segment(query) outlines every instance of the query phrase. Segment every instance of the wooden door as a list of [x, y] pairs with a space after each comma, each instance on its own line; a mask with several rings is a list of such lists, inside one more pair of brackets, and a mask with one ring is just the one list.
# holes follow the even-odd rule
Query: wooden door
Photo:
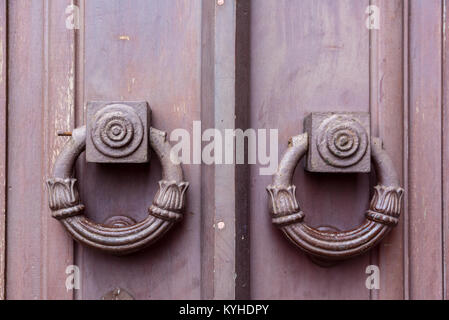
[[[101, 299], [120, 287], [136, 299], [447, 299], [449, 195], [448, 87], [446, 0], [31, 0], [0, 0], [0, 299]], [[59, 222], [51, 217], [45, 181], [69, 137], [58, 137], [57, 132], [70, 132], [86, 123], [86, 102], [95, 101], [148, 101], [152, 111], [152, 126], [169, 133], [181, 128], [192, 134], [192, 149], [207, 145], [207, 141], [196, 140], [195, 131], [201, 122], [200, 134], [207, 129], [277, 129], [279, 158], [287, 148], [288, 139], [303, 132], [303, 120], [311, 112], [370, 112], [372, 135], [382, 138], [405, 190], [404, 206], [399, 224], [374, 250], [327, 268], [321, 267], [287, 241], [271, 222], [266, 189], [272, 176], [259, 174], [263, 164], [208, 164], [203, 161], [183, 164], [184, 178], [190, 182], [184, 219], [154, 245], [135, 254], [118, 257], [75, 243]], [[83, 154], [77, 162], [76, 175], [87, 216], [100, 224], [112, 216], [125, 215], [137, 221], [144, 219], [161, 175], [161, 165], [154, 155], [149, 164], [111, 165], [87, 163]], [[348, 230], [362, 223], [375, 181], [375, 174], [311, 174], [298, 165], [294, 178], [298, 199], [310, 225]], [[370, 289], [366, 286], [368, 266], [379, 267], [379, 287]], [[66, 284], [72, 266], [79, 268], [79, 287], [67, 290]]]

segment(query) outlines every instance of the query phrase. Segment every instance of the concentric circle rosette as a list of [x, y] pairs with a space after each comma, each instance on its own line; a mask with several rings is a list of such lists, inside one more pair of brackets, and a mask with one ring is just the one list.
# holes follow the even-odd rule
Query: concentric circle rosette
[[134, 110], [130, 106], [119, 104], [112, 104], [98, 111], [93, 120], [91, 134], [92, 140], [97, 150], [103, 154], [115, 158], [120, 158], [128, 156], [138, 149], [142, 142], [144, 135], [144, 127], [141, 120]]
[[317, 148], [322, 158], [330, 165], [337, 167], [345, 168], [355, 165], [363, 158], [367, 151], [369, 143], [369, 138], [367, 132], [359, 121], [349, 116], [336, 115], [322, 122], [319, 132], [321, 132], [317, 140]]

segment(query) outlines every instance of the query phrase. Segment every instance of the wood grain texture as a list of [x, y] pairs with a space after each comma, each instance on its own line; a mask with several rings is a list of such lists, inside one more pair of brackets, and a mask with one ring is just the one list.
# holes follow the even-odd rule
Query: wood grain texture
[[410, 4], [409, 93], [409, 183], [408, 187], [409, 197], [408, 211], [409, 217], [409, 223], [410, 295], [410, 299], [442, 299], [443, 285], [442, 208], [442, 96], [442, 2], [437, 0], [422, 1], [412, 0]]
[[9, 75], [10, 82], [19, 85], [9, 86], [8, 121], [8, 141], [10, 148], [8, 155], [8, 193], [7, 212], [12, 213], [7, 215], [7, 295], [8, 299], [37, 299], [41, 298], [42, 252], [43, 248], [41, 240], [42, 220], [42, 214], [41, 209], [44, 204], [44, 184], [42, 170], [44, 166], [43, 149], [44, 116], [43, 112], [44, 74], [44, 54], [43, 29], [45, 16], [44, 7], [44, 2], [16, 1], [9, 3], [8, 13], [9, 19], [9, 53], [8, 57]]
[[409, 104], [409, 39], [410, 23], [409, 19], [410, 5], [410, 0], [405, 0], [403, 3], [403, 15], [404, 19], [403, 32], [403, 125], [404, 131], [403, 150], [404, 154], [403, 167], [403, 180], [406, 191], [404, 195], [403, 221], [404, 229], [403, 227], [404, 240], [403, 244], [404, 248], [404, 266], [403, 270], [404, 274], [404, 299], [409, 300], [410, 298], [410, 266], [409, 268], [410, 261], [408, 251], [409, 253], [409, 216], [408, 212], [409, 204], [409, 194], [408, 190], [409, 182], [409, 165], [408, 161], [409, 155], [409, 115], [410, 111]]
[[[58, 131], [69, 132], [75, 128], [75, 75], [76, 71], [75, 64], [75, 29], [67, 29], [66, 19], [71, 13], [67, 14], [66, 8], [74, 2], [70, 0], [56, 1], [46, 0], [45, 4], [44, 57], [44, 121], [43, 162], [44, 160], [43, 178], [50, 177], [54, 163], [68, 139], [56, 136]], [[42, 274], [42, 298], [55, 300], [68, 299], [73, 299], [74, 290], [66, 290], [66, 268], [73, 264], [73, 242], [59, 222], [52, 218], [50, 210], [46, 204], [47, 193], [42, 204], [42, 227], [41, 234], [43, 267]]]
[[[230, 299], [249, 298], [249, 278], [248, 197], [248, 166], [244, 165], [236, 166], [228, 165], [202, 165], [202, 203], [203, 209], [202, 236], [202, 299]], [[223, 134], [225, 129], [246, 128], [248, 124], [249, 64], [249, 0], [237, 1], [232, 0], [219, 7], [214, 1], [203, 1], [202, 13], [203, 17], [202, 32], [203, 36], [202, 69], [202, 111], [201, 118], [203, 129], [218, 128]]]
[[[235, 299], [236, 251], [236, 240], [235, 236], [236, 230], [235, 220], [236, 196], [235, 173], [235, 166], [224, 164], [215, 165], [215, 182], [214, 186], [215, 200], [215, 210], [214, 229], [215, 233], [214, 264], [214, 299]], [[215, 89], [215, 105], [214, 127], [224, 135], [225, 129], [235, 129], [235, 97], [236, 89], [235, 85], [236, 73], [235, 63], [236, 41], [236, 1], [231, 0], [220, 6], [216, 6], [215, 15], [215, 73], [214, 77]]]
[[[246, 162], [235, 166], [236, 201], [235, 214], [236, 236], [235, 234], [236, 250], [235, 266], [236, 270], [236, 299], [250, 299], [250, 236], [249, 232], [250, 224], [249, 216], [250, 212], [249, 194], [250, 186], [250, 165]], [[249, 128], [250, 112], [250, 72], [251, 68], [250, 53], [250, 24], [251, 0], [238, 0], [236, 10], [236, 61], [235, 65], [236, 73], [235, 89], [236, 87], [235, 100], [235, 127], [244, 131]], [[246, 148], [243, 154], [246, 160], [248, 157], [248, 150]]]
[[[209, 191], [214, 189], [215, 179], [215, 167], [202, 165], [201, 170], [201, 227], [200, 231], [201, 235], [201, 299], [213, 299], [215, 290], [214, 281], [214, 265], [215, 231], [213, 227], [215, 218], [215, 193]], [[212, 1], [202, 0], [202, 23], [201, 27], [202, 36], [201, 43], [202, 47], [201, 64], [201, 120], [204, 128], [210, 128], [214, 127], [214, 108], [215, 99], [214, 90], [215, 64], [214, 60], [215, 44], [214, 40], [215, 20], [215, 8], [216, 4]]]
[[[78, 80], [83, 99], [77, 103], [77, 127], [85, 123], [83, 103], [93, 100], [147, 100], [152, 108], [152, 126], [170, 133], [173, 129], [182, 128], [192, 132], [193, 120], [200, 120], [201, 112], [201, 1], [168, 1], [122, 1], [99, 0], [79, 2], [84, 19], [79, 38], [78, 51], [81, 76]], [[201, 215], [201, 197], [200, 193], [201, 171], [199, 165], [185, 166], [184, 171], [185, 179], [191, 183], [187, 198], [187, 207], [184, 221], [176, 227], [157, 244], [131, 256], [118, 258], [77, 245], [76, 250], [76, 263], [80, 268], [82, 276], [82, 285], [76, 299], [99, 299], [109, 291], [118, 287], [123, 288], [137, 299], [196, 299], [201, 297], [201, 248], [200, 237]], [[86, 215], [100, 224], [112, 216], [125, 215], [141, 221], [147, 214], [147, 209], [155, 193], [161, 172], [160, 165], [154, 155], [149, 165], [111, 165], [85, 164], [85, 157], [81, 155], [77, 173], [80, 183], [81, 197], [87, 208]]]
[[[403, 172], [404, 155], [403, 96], [403, 68], [404, 52], [403, 48], [404, 24], [404, 2], [400, 0], [375, 0], [370, 3], [377, 6], [380, 10], [380, 30], [371, 29], [371, 52], [370, 56], [371, 66], [370, 76], [371, 80], [371, 103], [372, 135], [383, 139], [385, 149], [395, 164], [395, 168], [400, 178]], [[380, 284], [380, 290], [372, 290], [372, 299], [404, 299], [404, 226], [404, 217], [407, 212], [402, 212], [399, 225], [391, 232], [387, 236], [372, 254], [372, 264], [378, 265], [381, 271]], [[401, 177], [401, 185], [404, 185]]]
[[[263, 1], [251, 7], [251, 127], [279, 129], [279, 153], [285, 152], [289, 137], [303, 132], [303, 119], [309, 112], [328, 111], [369, 111], [370, 97], [369, 31], [365, 26], [364, 13], [370, 1]], [[311, 262], [308, 257], [294, 248], [271, 223], [268, 211], [265, 187], [271, 183], [271, 176], [260, 176], [256, 165], [251, 171], [251, 235], [258, 235], [251, 242], [251, 298], [261, 299], [370, 299], [370, 292], [365, 286], [365, 269], [371, 262], [368, 254], [327, 269], [321, 268]], [[293, 180], [298, 187], [297, 195], [306, 216], [306, 222], [314, 226], [330, 225], [345, 230], [355, 227], [363, 221], [369, 198], [369, 177], [365, 175], [322, 175], [305, 173], [300, 164]]]
[[443, 298], [447, 300], [449, 297], [449, 275], [448, 271], [449, 261], [449, 40], [447, 36], [449, 29], [449, 24], [447, 12], [449, 9], [449, 0], [444, 0], [443, 5], [443, 30], [444, 37], [443, 38], [443, 101], [442, 105], [443, 117], [442, 140], [443, 139], [443, 159], [442, 163], [443, 177], [443, 259], [444, 273], [443, 284]]
[[7, 241], [7, 298], [12, 299], [63, 299], [72, 297], [72, 292], [67, 292], [65, 284], [66, 276], [65, 271], [67, 266], [73, 263], [72, 243], [58, 223], [51, 218], [44, 183], [55, 158], [63, 143], [56, 136], [56, 131], [71, 126], [73, 119], [73, 48], [74, 40], [73, 30], [67, 30], [65, 24], [65, 9], [71, 1], [43, 1], [39, 2], [16, 1], [9, 4], [9, 76], [14, 85], [9, 86], [8, 123], [8, 141], [13, 148], [8, 154], [8, 202], [7, 211], [14, 213], [7, 217], [8, 232]]
[[[0, 0], [0, 298], [19, 299], [98, 299], [115, 288], [123, 288], [137, 299], [227, 299], [242, 298], [267, 299], [449, 299], [449, 100], [449, 63], [447, 11], [449, 0], [252, 0], [226, 0], [221, 7], [211, 0], [60, 0], [56, 1]], [[57, 138], [56, 131], [68, 131], [85, 124], [85, 102], [92, 100], [147, 100], [153, 111], [153, 127], [170, 132], [179, 127], [193, 133], [193, 121], [202, 121], [202, 128], [279, 129], [279, 155], [286, 150], [288, 138], [303, 131], [303, 118], [312, 111], [371, 111], [373, 135], [380, 136], [406, 187], [406, 203], [400, 223], [373, 252], [326, 269], [317, 266], [304, 254], [294, 248], [270, 222], [265, 187], [271, 183], [271, 176], [260, 176], [260, 166], [183, 165], [185, 176], [190, 183], [185, 220], [154, 246], [132, 256], [115, 257], [77, 245], [50, 214], [44, 182], [66, 138]], [[126, 215], [142, 221], [156, 191], [161, 169], [155, 155], [148, 165], [89, 165], [81, 155], [76, 172], [88, 216], [99, 223], [115, 215]], [[307, 223], [315, 227], [325, 225], [347, 230], [363, 221], [375, 175], [323, 175], [306, 173], [299, 164], [294, 180]], [[67, 292], [65, 268], [74, 263], [81, 269], [81, 290]], [[65, 9], [72, 3], [80, 7], [81, 30], [67, 30]], [[380, 290], [368, 290], [365, 285], [367, 265], [380, 266]], [[368, 31], [365, 25], [368, 4], [380, 7], [380, 29]]]
[[5, 300], [5, 271], [6, 261], [5, 257], [6, 249], [5, 237], [6, 227], [6, 186], [7, 182], [6, 180], [7, 174], [6, 170], [7, 132], [7, 34], [8, 30], [7, 21], [7, 0], [2, 0], [0, 3], [0, 300]]

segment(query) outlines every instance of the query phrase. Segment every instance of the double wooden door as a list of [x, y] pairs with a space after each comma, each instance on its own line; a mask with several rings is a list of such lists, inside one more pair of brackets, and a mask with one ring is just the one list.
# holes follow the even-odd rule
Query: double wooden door
[[[448, 297], [449, 187], [449, 156], [448, 53], [446, 0], [49, 0], [1, 0], [0, 11], [0, 296], [9, 299], [102, 299], [123, 290], [136, 299], [442, 299]], [[311, 112], [370, 112], [372, 136], [381, 137], [404, 187], [404, 206], [399, 225], [372, 251], [324, 269], [287, 241], [271, 222], [266, 189], [272, 176], [259, 174], [264, 164], [208, 164], [203, 161], [183, 165], [185, 179], [190, 182], [184, 219], [154, 245], [135, 254], [118, 257], [75, 243], [60, 223], [52, 218], [48, 205], [46, 183], [56, 159], [69, 138], [56, 135], [59, 131], [70, 132], [86, 123], [86, 103], [90, 101], [148, 101], [152, 111], [151, 126], [169, 133], [181, 128], [192, 134], [199, 122], [202, 129], [277, 129], [279, 160], [290, 137], [304, 132], [303, 120]], [[161, 174], [161, 165], [154, 155], [149, 164], [111, 165], [87, 163], [81, 155], [75, 171], [87, 216], [100, 224], [112, 216], [123, 215], [138, 221], [145, 219]], [[348, 230], [362, 223], [375, 176], [367, 174], [311, 174], [299, 166], [294, 177], [298, 197], [309, 224]], [[367, 285], [368, 277], [379, 275], [375, 287]], [[78, 278], [68, 287], [68, 279]]]

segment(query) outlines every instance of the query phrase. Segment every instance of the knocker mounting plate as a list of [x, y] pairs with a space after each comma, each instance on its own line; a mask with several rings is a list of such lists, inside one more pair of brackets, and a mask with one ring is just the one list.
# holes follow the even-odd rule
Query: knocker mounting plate
[[148, 133], [150, 122], [150, 111], [147, 102], [99, 102], [96, 101], [87, 103], [87, 129], [86, 156], [87, 162], [104, 163], [144, 163], [149, 161]]
[[304, 123], [305, 130], [309, 136], [309, 147], [307, 155], [306, 170], [311, 172], [332, 173], [353, 173], [355, 172], [366, 173], [371, 171], [371, 164], [370, 117], [369, 113], [362, 113], [358, 112], [348, 113], [347, 112], [339, 113], [327, 112], [329, 113], [313, 113], [306, 117]]

